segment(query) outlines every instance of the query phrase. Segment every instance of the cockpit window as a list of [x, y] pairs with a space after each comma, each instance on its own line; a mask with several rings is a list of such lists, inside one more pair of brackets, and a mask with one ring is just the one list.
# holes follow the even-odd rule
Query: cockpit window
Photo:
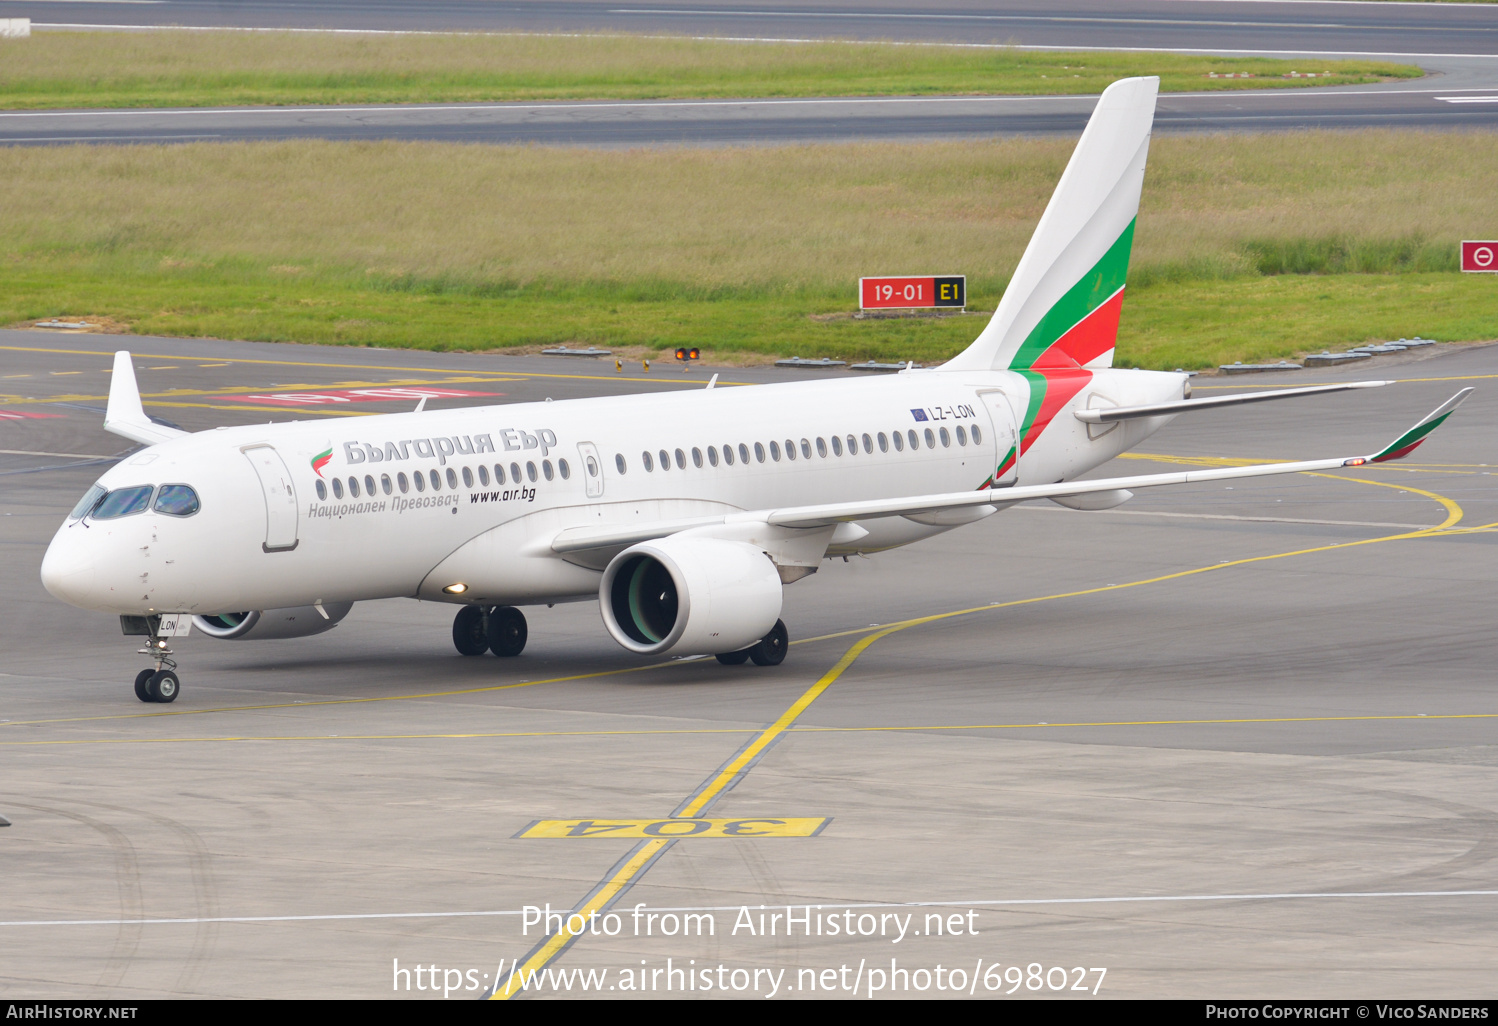
[[148, 508], [153, 490], [151, 484], [118, 489], [107, 494], [92, 513], [94, 519], [109, 519], [121, 517], [140, 512]]
[[191, 516], [200, 510], [200, 502], [194, 489], [184, 484], [168, 484], [161, 487], [153, 507], [156, 512], [182, 517]]
[[69, 519], [79, 519], [89, 514], [108, 490], [100, 485], [94, 484], [86, 493], [69, 514]]

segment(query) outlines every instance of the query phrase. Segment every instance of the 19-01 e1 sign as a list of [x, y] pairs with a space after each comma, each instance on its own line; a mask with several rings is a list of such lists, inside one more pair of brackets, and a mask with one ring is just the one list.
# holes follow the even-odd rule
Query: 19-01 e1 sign
[[860, 277], [860, 300], [862, 309], [965, 307], [965, 276], [927, 276], [923, 277]]

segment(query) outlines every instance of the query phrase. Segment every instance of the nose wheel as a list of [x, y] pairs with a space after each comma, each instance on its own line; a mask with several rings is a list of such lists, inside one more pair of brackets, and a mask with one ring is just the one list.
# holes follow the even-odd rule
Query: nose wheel
[[139, 650], [139, 654], [152, 656], [157, 664], [142, 670], [137, 674], [134, 684], [135, 693], [140, 701], [148, 703], [171, 703], [179, 696], [181, 685], [175, 670], [177, 665], [164, 638], [152, 637], [146, 648]]

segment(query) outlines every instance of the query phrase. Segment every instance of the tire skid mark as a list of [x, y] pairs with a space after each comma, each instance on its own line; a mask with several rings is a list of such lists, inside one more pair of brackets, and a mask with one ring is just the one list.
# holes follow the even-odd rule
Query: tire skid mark
[[12, 799], [12, 804], [44, 814], [54, 815], [89, 827], [105, 838], [113, 854], [121, 922], [116, 932], [113, 946], [98, 980], [97, 986], [115, 988], [120, 986], [139, 948], [144, 928], [139, 922], [124, 921], [144, 918], [139, 862], [134, 845], [121, 830], [97, 818], [56, 807]]

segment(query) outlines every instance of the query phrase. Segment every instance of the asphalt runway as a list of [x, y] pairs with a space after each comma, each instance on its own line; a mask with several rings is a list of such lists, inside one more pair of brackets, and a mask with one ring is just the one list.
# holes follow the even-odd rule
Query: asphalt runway
[[[450, 608], [401, 600], [362, 603], [330, 634], [287, 642], [181, 643], [183, 695], [172, 707], [142, 707], [129, 686], [140, 660], [112, 617], [65, 608], [42, 590], [36, 567], [63, 514], [125, 443], [99, 429], [112, 349], [130, 346], [150, 413], [189, 427], [402, 409], [408, 401], [293, 405], [287, 394], [395, 385], [490, 394], [432, 401], [476, 403], [702, 386], [712, 368], [613, 371], [610, 363], [169, 339], [0, 331], [0, 638], [0, 812], [14, 822], [0, 831], [0, 994], [7, 998], [210, 996], [439, 997], [458, 969], [456, 997], [472, 997], [539, 940], [522, 907], [573, 908], [603, 887], [617, 901], [618, 935], [583, 935], [550, 968], [608, 970], [593, 995], [625, 997], [623, 970], [647, 970], [654, 997], [705, 968], [715, 988], [693, 996], [766, 994], [780, 969], [778, 996], [845, 996], [849, 985], [926, 986], [925, 996], [998, 995], [1015, 965], [1020, 996], [1080, 997], [1073, 966], [1117, 997], [1490, 997], [1498, 894], [1498, 705], [1493, 600], [1498, 347], [1456, 346], [1350, 370], [1198, 380], [1198, 393], [1374, 377], [1399, 379], [1389, 388], [1183, 417], [1104, 472], [1145, 472], [1227, 459], [1303, 458], [1373, 451], [1465, 384], [1479, 390], [1408, 462], [1336, 473], [1144, 492], [1119, 510], [1087, 515], [1047, 504], [1018, 508], [902, 551], [832, 564], [786, 590], [791, 655], [776, 669], [637, 660], [608, 640], [592, 602], [529, 610], [531, 644], [517, 660], [458, 657], [449, 641]], [[717, 820], [831, 819], [816, 836], [610, 837], [622, 822], [649, 826], [708, 799]], [[764, 904], [766, 916], [805, 906], [872, 935], [749, 933]], [[589, 837], [516, 838], [537, 819], [596, 824]], [[720, 387], [790, 379], [808, 372], [720, 367]], [[682, 909], [712, 915], [712, 936], [680, 936]], [[436, 980], [395, 971], [439, 966]]]
[[252, 0], [227, 5], [206, 0], [95, 0], [2, 0], [6, 16], [29, 17], [40, 26], [94, 24], [126, 27], [179, 26], [415, 31], [641, 32], [744, 37], [886, 39], [1055, 46], [1077, 46], [1383, 53], [1498, 54], [1498, 14], [1492, 5], [1228, 2], [1217, 0], [1001, 0], [924, 4], [884, 0], [708, 0], [679, 3], [555, 0], [512, 3], [483, 0], [424, 0], [419, 4], [357, 0]]
[[[552, 103], [54, 112], [0, 112], [0, 144], [135, 143], [285, 139], [394, 140], [619, 147], [654, 145], [736, 145], [865, 140], [898, 141], [1080, 133], [1097, 101], [1094, 96]], [[1498, 128], [1498, 90], [1455, 90], [1428, 87], [1419, 91], [1362, 89], [1161, 95], [1155, 120], [1157, 132], [1264, 132], [1315, 129], [1384, 128], [1487, 130]]]

